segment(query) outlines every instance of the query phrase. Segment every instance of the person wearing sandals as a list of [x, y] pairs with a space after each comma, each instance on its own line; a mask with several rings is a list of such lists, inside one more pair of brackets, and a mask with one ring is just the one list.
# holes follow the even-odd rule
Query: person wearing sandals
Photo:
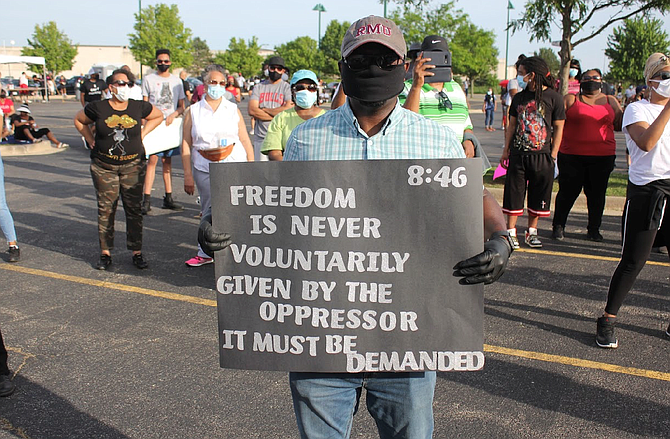
[[[142, 238], [143, 218], [141, 212], [142, 193], [146, 171], [146, 162], [142, 138], [164, 120], [161, 111], [146, 101], [129, 100], [130, 89], [128, 84], [135, 79], [129, 71], [117, 69], [106, 79], [113, 98], [88, 103], [85, 108], [77, 113], [74, 122], [75, 126], [91, 147], [91, 173], [96, 193], [98, 208], [98, 233], [101, 252], [96, 268], [100, 270], [107, 270], [112, 263], [111, 253], [114, 237], [114, 219], [120, 193], [126, 217], [127, 248], [132, 251], [132, 262], [139, 270], [149, 267], [142, 254]], [[141, 120], [146, 119], [146, 124], [142, 129]], [[95, 125], [95, 136], [91, 130], [91, 125]]]
[[[618, 342], [614, 332], [616, 318], [625, 298], [632, 287], [636, 278], [646, 263], [649, 256], [657, 234], [661, 234], [665, 243], [670, 242], [670, 221], [663, 221], [670, 194], [670, 131], [667, 126], [670, 121], [670, 56], [660, 53], [654, 53], [646, 61], [644, 72], [645, 81], [650, 90], [649, 98], [630, 103], [624, 113], [622, 126], [631, 160], [626, 202], [622, 219], [623, 243], [621, 259], [610, 281], [606, 306], [603, 315], [597, 319], [596, 344], [602, 348], [618, 348]], [[670, 337], [670, 325], [665, 333]]]
[[[241, 113], [235, 104], [225, 99], [227, 82], [224, 67], [217, 65], [210, 65], [206, 70], [204, 82], [206, 93], [204, 98], [190, 106], [186, 113], [183, 126], [182, 158], [184, 173], [184, 189], [187, 194], [193, 195], [197, 185], [202, 213], [208, 211], [211, 205], [209, 163], [254, 161], [254, 150]], [[212, 263], [213, 259], [199, 247], [197, 255], [184, 262], [187, 266], [196, 267]]]

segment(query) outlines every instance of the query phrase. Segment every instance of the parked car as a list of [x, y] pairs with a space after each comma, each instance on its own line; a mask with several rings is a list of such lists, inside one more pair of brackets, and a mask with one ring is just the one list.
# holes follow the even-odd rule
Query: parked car
[[82, 82], [86, 80], [86, 78], [87, 77], [78, 75], [70, 78], [66, 80], [66, 94], [71, 95], [75, 95], [76, 93], [76, 87], [77, 81], [82, 81]]

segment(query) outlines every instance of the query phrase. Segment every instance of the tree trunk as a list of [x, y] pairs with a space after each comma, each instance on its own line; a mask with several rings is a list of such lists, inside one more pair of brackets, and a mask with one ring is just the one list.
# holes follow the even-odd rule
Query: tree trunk
[[572, 21], [571, 17], [572, 5], [572, 1], [568, 0], [562, 12], [562, 34], [561, 47], [559, 54], [561, 63], [560, 64], [559, 74], [560, 86], [559, 91], [562, 95], [566, 95], [568, 91], [569, 70], [572, 57], [572, 45], [571, 41], [572, 35]]

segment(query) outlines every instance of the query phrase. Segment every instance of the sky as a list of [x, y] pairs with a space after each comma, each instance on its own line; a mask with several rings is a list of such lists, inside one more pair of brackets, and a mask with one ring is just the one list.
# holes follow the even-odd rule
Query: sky
[[[192, 30], [193, 35], [205, 40], [212, 50], [225, 50], [232, 37], [248, 39], [256, 35], [262, 47], [272, 49], [278, 45], [306, 35], [318, 39], [319, 13], [311, 9], [320, 1], [327, 11], [320, 14], [322, 34], [330, 20], [347, 21], [351, 22], [368, 15], [383, 15], [383, 5], [377, 0], [257, 0], [250, 2], [225, 2], [218, 0], [143, 0], [142, 7], [162, 3], [178, 5], [180, 16], [186, 27]], [[89, 3], [60, 2], [55, 8], [53, 0], [30, 0], [30, 12], [26, 13], [25, 2], [11, 1], [2, 6], [6, 17], [21, 17], [21, 19], [4, 20], [0, 30], [0, 42], [6, 47], [26, 45], [34, 30], [35, 25], [55, 21], [60, 29], [76, 44], [89, 45], [128, 45], [128, 34], [132, 33], [139, 0], [117, 0], [112, 3], [99, 3], [99, 13], [95, 12]], [[457, 0], [456, 6], [469, 15], [471, 22], [480, 27], [495, 32], [499, 59], [505, 57], [507, 10], [507, 0]], [[604, 50], [607, 45], [607, 36], [611, 34], [613, 28], [608, 28], [601, 35], [575, 48], [572, 55], [580, 60], [583, 68], [595, 67], [608, 70]], [[551, 47], [549, 42], [530, 42], [526, 31], [521, 31], [509, 37], [509, 64], [513, 63], [520, 52], [530, 55], [542, 47]], [[511, 0], [515, 9], [511, 10], [510, 20], [522, 16], [525, 1]], [[552, 33], [552, 40], [560, 40], [560, 31], [556, 28]], [[604, 23], [609, 15], [601, 14], [595, 23]], [[670, 22], [663, 21], [666, 32], [670, 33]], [[397, 6], [389, 0], [388, 11]], [[433, 0], [432, 5], [438, 5], [439, 1]]]

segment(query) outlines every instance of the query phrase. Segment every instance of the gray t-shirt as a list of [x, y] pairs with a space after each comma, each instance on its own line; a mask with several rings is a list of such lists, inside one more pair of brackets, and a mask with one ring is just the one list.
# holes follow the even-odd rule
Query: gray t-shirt
[[[280, 107], [286, 103], [291, 101], [291, 94], [290, 85], [286, 82], [282, 80], [274, 84], [270, 83], [268, 79], [254, 87], [250, 100], [257, 100], [259, 104], [259, 109], [268, 108], [275, 108]], [[271, 121], [263, 121], [257, 120], [255, 126], [255, 130], [254, 134], [259, 138], [264, 139], [267, 133], [268, 127]]]
[[149, 75], [145, 76], [142, 82], [142, 94], [149, 97], [149, 102], [162, 111], [165, 117], [177, 110], [179, 99], [185, 99], [183, 85], [181, 79], [172, 74], [168, 77], [162, 77], [154, 73]]

